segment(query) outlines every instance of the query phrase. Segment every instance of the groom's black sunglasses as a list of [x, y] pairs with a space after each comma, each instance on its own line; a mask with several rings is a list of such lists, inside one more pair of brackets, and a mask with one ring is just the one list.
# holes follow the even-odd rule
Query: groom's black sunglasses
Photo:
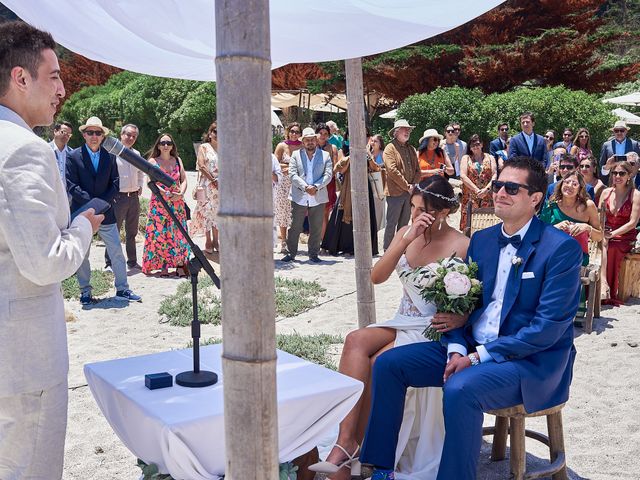
[[518, 194], [520, 188], [524, 188], [531, 193], [534, 193], [534, 189], [527, 185], [521, 184], [514, 182], [506, 182], [495, 180], [491, 182], [491, 186], [493, 193], [497, 193], [504, 187], [507, 194], [514, 196]]

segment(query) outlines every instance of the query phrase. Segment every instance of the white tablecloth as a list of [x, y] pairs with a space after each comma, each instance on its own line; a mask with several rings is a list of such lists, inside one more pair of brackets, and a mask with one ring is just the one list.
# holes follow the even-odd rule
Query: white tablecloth
[[[212, 345], [201, 348], [201, 369], [215, 371], [219, 377], [218, 384], [203, 388], [187, 388], [176, 385], [170, 388], [150, 390], [145, 387], [144, 374], [167, 371], [174, 376], [181, 372], [192, 368], [192, 350], [181, 350], [95, 363], [85, 365], [84, 372], [92, 392], [102, 412], [118, 436], [133, 454], [147, 463], [158, 465], [161, 473], [168, 473], [176, 479], [215, 480], [225, 472], [225, 444], [223, 412], [223, 383], [221, 363], [222, 345]], [[278, 422], [279, 432], [279, 462], [289, 461], [309, 451], [341, 421], [359, 399], [363, 386], [361, 382], [278, 350], [277, 373]]]

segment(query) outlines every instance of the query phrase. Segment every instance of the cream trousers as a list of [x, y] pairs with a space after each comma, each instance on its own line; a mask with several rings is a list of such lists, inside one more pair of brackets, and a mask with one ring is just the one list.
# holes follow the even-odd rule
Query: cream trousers
[[67, 380], [49, 389], [0, 398], [0, 480], [57, 480], [62, 478], [68, 397]]

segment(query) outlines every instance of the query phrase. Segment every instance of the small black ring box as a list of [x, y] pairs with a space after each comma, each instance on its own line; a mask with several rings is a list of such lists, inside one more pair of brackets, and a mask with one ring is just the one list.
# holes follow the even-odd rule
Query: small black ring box
[[172, 375], [167, 372], [160, 372], [162, 373], [145, 374], [145, 385], [148, 389], [152, 390], [161, 388], [172, 387], [173, 385], [173, 379]]

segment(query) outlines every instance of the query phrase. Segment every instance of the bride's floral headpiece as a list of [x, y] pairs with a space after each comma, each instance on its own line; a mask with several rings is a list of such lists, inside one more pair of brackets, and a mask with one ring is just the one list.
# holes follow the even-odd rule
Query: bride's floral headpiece
[[420, 187], [420, 185], [416, 183], [415, 188], [422, 193], [431, 195], [442, 199], [452, 204], [458, 204], [458, 200], [457, 197], [448, 197], [438, 193], [434, 192], [431, 191], [425, 188]]

